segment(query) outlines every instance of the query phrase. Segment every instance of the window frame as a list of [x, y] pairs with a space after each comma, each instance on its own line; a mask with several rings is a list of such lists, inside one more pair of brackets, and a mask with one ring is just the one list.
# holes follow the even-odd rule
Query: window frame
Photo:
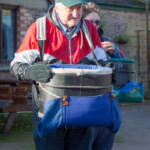
[[0, 23], [1, 21], [0, 26], [0, 64], [8, 63], [12, 60], [5, 60], [1, 57], [3, 57], [3, 43], [2, 45], [3, 41], [3, 37], [2, 33], [3, 35], [2, 28], [2, 9], [4, 9], [11, 10], [13, 14], [13, 21], [12, 19], [13, 23], [13, 53], [12, 51], [13, 55], [16, 50], [17, 46], [17, 12], [18, 8], [17, 6], [5, 5], [0, 5], [0, 21], [1, 19]]

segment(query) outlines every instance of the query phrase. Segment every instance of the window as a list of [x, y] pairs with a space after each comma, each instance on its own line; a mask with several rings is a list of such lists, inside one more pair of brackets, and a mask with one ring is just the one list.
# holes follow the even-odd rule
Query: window
[[0, 62], [7, 62], [12, 60], [13, 58], [14, 51], [15, 45], [16, 45], [14, 41], [15, 41], [15, 29], [14, 27], [15, 13], [14, 9], [2, 8], [0, 6]]

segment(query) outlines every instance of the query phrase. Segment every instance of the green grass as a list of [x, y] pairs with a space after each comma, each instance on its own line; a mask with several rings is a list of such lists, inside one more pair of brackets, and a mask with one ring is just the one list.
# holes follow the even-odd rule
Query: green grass
[[[35, 150], [34, 145], [32, 133], [33, 128], [32, 123], [32, 113], [19, 113], [15, 118], [15, 119], [10, 131], [9, 132], [4, 134], [2, 133], [0, 133], [0, 145], [5, 143], [14, 144], [19, 144], [20, 148], [20, 149], [25, 150]], [[0, 114], [0, 130], [2, 130], [4, 126], [6, 120], [8, 116], [8, 114]]]

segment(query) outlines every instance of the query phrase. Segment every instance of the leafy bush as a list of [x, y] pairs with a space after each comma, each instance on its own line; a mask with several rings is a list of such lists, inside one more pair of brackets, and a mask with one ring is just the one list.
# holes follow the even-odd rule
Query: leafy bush
[[124, 44], [128, 43], [131, 39], [131, 37], [127, 35], [124, 34], [120, 35], [116, 36], [116, 37], [115, 41], [120, 44]]

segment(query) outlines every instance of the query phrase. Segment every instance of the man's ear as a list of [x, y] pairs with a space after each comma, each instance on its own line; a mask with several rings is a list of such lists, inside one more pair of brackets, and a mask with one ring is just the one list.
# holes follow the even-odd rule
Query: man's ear
[[57, 10], [58, 8], [56, 4], [54, 8], [56, 13], [57, 13]]
[[54, 9], [55, 7], [56, 14], [58, 12], [59, 8], [60, 3], [59, 5], [60, 2], [59, 1], [57, 4], [56, 2]]

